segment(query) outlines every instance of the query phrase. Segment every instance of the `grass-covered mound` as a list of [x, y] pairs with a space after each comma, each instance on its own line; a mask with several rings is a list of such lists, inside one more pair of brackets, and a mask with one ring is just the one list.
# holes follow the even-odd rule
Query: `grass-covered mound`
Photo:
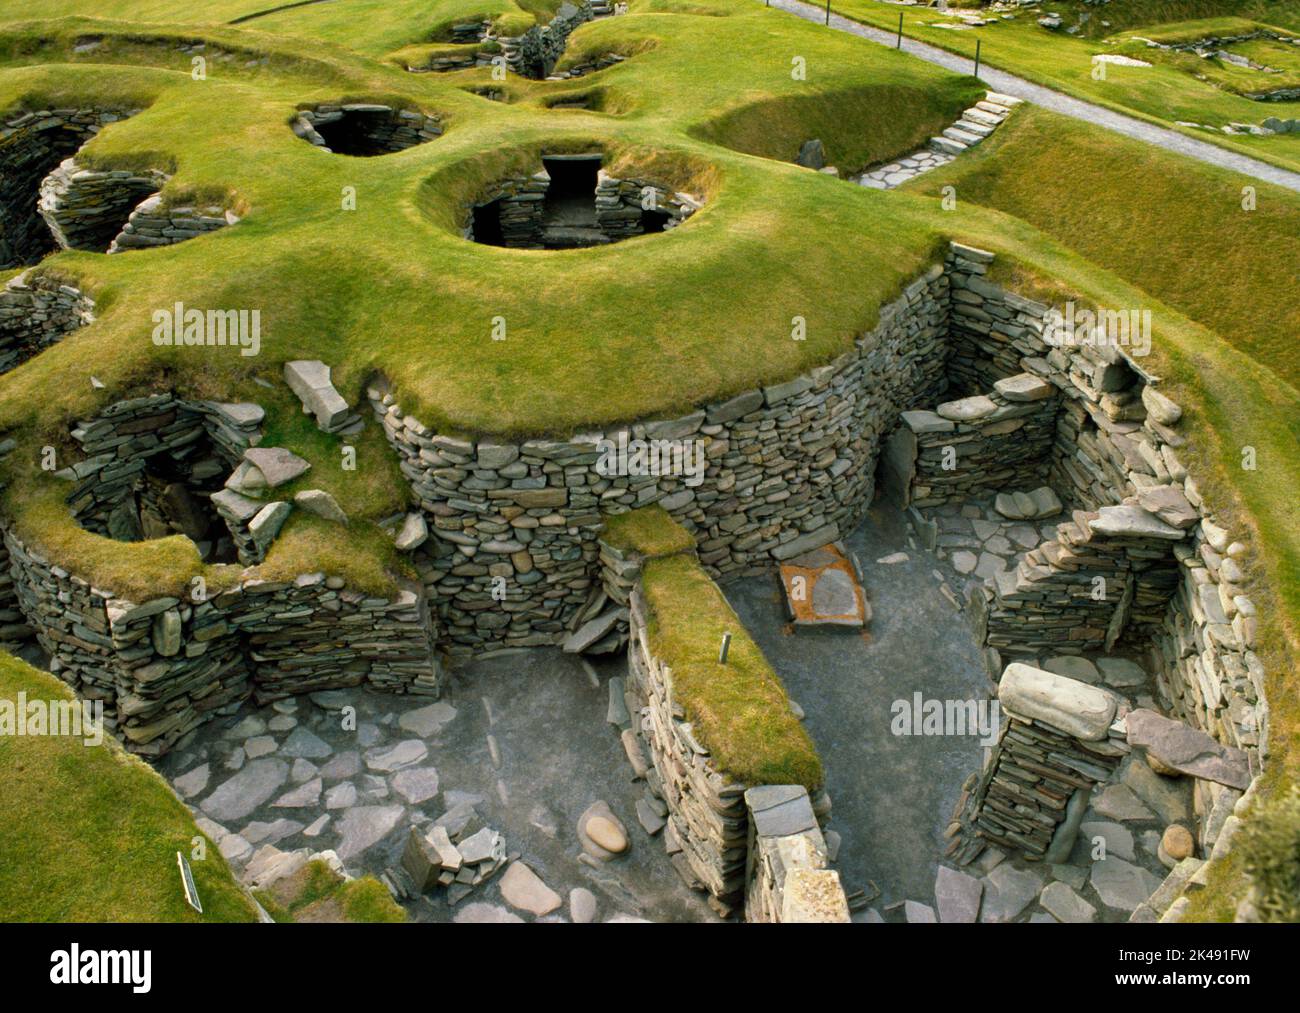
[[[674, 701], [683, 708], [698, 741], [709, 751], [715, 767], [747, 785], [800, 784], [812, 790], [824, 783], [821, 761], [808, 734], [792, 712], [783, 684], [715, 583], [705, 573], [694, 553], [694, 538], [662, 508], [656, 505], [607, 518], [602, 538], [617, 549], [643, 556], [642, 587], [646, 609], [649, 650], [671, 670]], [[732, 635], [726, 664], [718, 662], [723, 633]]]
[[[100, 745], [84, 745], [82, 737], [0, 734], [0, 784], [4, 784], [0, 818], [0, 919], [7, 921], [165, 922], [256, 921], [256, 909], [234, 879], [216, 847], [197, 828], [190, 813], [157, 773], [106, 735]], [[56, 678], [0, 652], [0, 700], [18, 704], [20, 692], [27, 701], [76, 701], [74, 693]], [[190, 861], [204, 914], [197, 914], [184, 900], [176, 853], [180, 850]], [[194, 839], [203, 838], [206, 858], [193, 859]]]

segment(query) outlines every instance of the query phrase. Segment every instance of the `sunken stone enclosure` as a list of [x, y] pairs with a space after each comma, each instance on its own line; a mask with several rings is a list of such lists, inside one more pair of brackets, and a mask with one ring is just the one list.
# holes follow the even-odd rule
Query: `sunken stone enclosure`
[[349, 103], [345, 104], [322, 104], [300, 110], [290, 125], [297, 136], [324, 150], [340, 154], [362, 157], [370, 157], [397, 152], [425, 143], [441, 135], [442, 127], [439, 118], [421, 112], [368, 103]]
[[[728, 907], [749, 894], [751, 913], [800, 910], [798, 883], [824, 885], [825, 847], [818, 824], [830, 800], [783, 786], [737, 786], [717, 773], [677, 720], [664, 667], [647, 649], [635, 565], [600, 540], [604, 517], [656, 503], [696, 536], [698, 562], [714, 579], [756, 573], [839, 539], [862, 522], [878, 491], [908, 511], [919, 531], [927, 530], [920, 508], [999, 488], [999, 510], [1020, 517], [1055, 514], [1026, 490], [1043, 487], [1073, 512], [1051, 539], [972, 591], [966, 609], [995, 679], [1007, 661], [1045, 651], [1068, 655], [1121, 647], [1155, 672], [1159, 706], [1238, 757], [1249, 780], [1267, 760], [1268, 713], [1239, 544], [1217, 523], [1179, 459], [1179, 411], [1124, 345], [1064, 341], [1053, 329], [1052, 309], [987, 281], [992, 255], [957, 244], [880, 312], [877, 325], [835, 360], [785, 382], [736, 394], [683, 416], [546, 440], [513, 443], [435, 432], [401, 407], [401, 393], [376, 376], [365, 392], [419, 504], [406, 541], [421, 579], [391, 599], [365, 596], [320, 573], [278, 583], [246, 576], [208, 596], [131, 601], [85, 582], [6, 529], [0, 607], [7, 642], [35, 635], [59, 675], [88, 697], [103, 700], [110, 723], [138, 752], [160, 755], [193, 728], [251, 694], [264, 701], [315, 689], [366, 684], [397, 692], [439, 693], [442, 679], [435, 649], [460, 660], [503, 649], [555, 645], [587, 653], [616, 652], [630, 644], [628, 698], [652, 757], [624, 738], [640, 777], [652, 767], [688, 877]], [[157, 396], [114, 405], [73, 432], [86, 457], [69, 469], [71, 511], [89, 529], [119, 537], [181, 531], [201, 542], [221, 540], [211, 513], [196, 510], [207, 477], [225, 473], [258, 438], [261, 409]], [[973, 856], [989, 841], [1040, 858], [1066, 808], [1045, 779], [1045, 810], [997, 802], [999, 760], [986, 771], [958, 847]], [[1003, 743], [1074, 758], [1061, 787], [1106, 780], [1122, 727], [1078, 730], [1036, 720], [1022, 708]], [[600, 467], [602, 440], [698, 441], [706, 466], [698, 476], [617, 475]], [[1200, 844], [1209, 852], [1245, 787], [1196, 778]], [[235, 547], [246, 537], [227, 511], [219, 511]], [[68, 317], [80, 312], [74, 294], [61, 291]]]
[[560, 249], [602, 245], [645, 234], [661, 232], [677, 227], [700, 208], [702, 201], [646, 178], [617, 178], [601, 169], [602, 154], [544, 155], [542, 170], [531, 175], [504, 178], [471, 207], [462, 234], [466, 239], [489, 245], [531, 249]]

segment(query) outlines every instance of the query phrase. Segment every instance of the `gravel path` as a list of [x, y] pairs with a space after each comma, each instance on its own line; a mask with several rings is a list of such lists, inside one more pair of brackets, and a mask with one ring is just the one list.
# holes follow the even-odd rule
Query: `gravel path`
[[[1140, 120], [1035, 84], [1023, 78], [983, 65], [980, 77], [992, 90], [1020, 98], [1050, 110], [1106, 128], [1164, 149], [1299, 192], [1300, 174]], [[914, 56], [961, 74], [971, 74], [974, 68], [972, 60], [904, 36], [902, 50]], [[896, 34], [864, 25], [832, 13], [828, 26], [894, 48]], [[820, 24], [826, 21], [825, 8], [794, 0], [770, 0], [770, 6]]]

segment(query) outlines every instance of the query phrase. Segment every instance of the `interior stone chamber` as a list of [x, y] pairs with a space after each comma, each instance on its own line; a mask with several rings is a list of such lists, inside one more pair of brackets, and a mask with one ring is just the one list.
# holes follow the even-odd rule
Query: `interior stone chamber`
[[527, 249], [564, 249], [605, 245], [637, 236], [664, 232], [680, 225], [702, 206], [702, 200], [646, 177], [616, 177], [602, 169], [602, 152], [543, 154], [539, 171], [503, 178], [470, 206], [462, 231], [464, 238], [487, 245]]
[[[755, 573], [844, 536], [861, 522], [878, 493], [923, 519], [916, 506], [963, 498], [995, 481], [1004, 486], [1050, 484], [1074, 512], [1052, 541], [977, 590], [966, 608], [995, 673], [1005, 658], [1047, 650], [1069, 654], [1122, 648], [1147, 657], [1163, 709], [1250, 755], [1255, 770], [1266, 756], [1267, 720], [1262, 667], [1254, 651], [1255, 621], [1226, 529], [1216, 525], [1179, 460], [1178, 411], [1136, 360], [1110, 346], [1053, 347], [1042, 336], [1049, 308], [987, 281], [991, 255], [954, 244], [944, 263], [933, 265], [881, 310], [878, 325], [833, 361], [782, 383], [740, 393], [682, 416], [556, 440], [474, 441], [431, 430], [400, 407], [400, 396], [378, 377], [368, 387], [369, 401], [412, 487], [431, 537], [413, 553], [421, 580], [390, 601], [357, 594], [310, 573], [291, 583], [268, 583], [251, 575], [210, 602], [127, 601], [74, 576], [75, 561], [48, 559], [6, 527], [0, 629], [8, 643], [36, 635], [60, 675], [85, 693], [110, 702], [110, 715], [136, 749], [156, 754], [231, 701], [364, 682], [401, 692], [439, 692], [439, 656], [461, 660], [503, 649], [562, 644], [582, 627], [587, 652], [617, 652], [628, 642], [627, 566], [600, 541], [602, 516], [657, 503], [696, 535], [700, 562], [715, 579]], [[131, 488], [130, 514], [143, 519], [158, 501], [137, 491], [161, 447], [194, 445], [193, 463], [235, 460], [257, 429], [257, 406], [223, 406], [162, 396], [117, 404], [73, 432], [88, 456], [73, 468], [72, 512], [93, 530], [105, 531]], [[699, 441], [705, 464], [701, 477], [604, 474], [599, 440]], [[1114, 589], [1100, 602], [1087, 593], [1097, 576]], [[942, 467], [944, 445], [955, 451], [953, 468]]]

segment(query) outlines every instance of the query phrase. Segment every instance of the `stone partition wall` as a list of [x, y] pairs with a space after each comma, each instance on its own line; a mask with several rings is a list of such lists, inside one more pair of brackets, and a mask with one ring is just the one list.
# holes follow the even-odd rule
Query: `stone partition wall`
[[847, 923], [851, 921], [847, 902], [838, 873], [828, 868], [827, 846], [806, 789], [801, 786], [775, 785], [752, 788], [744, 792], [750, 827], [745, 914], [746, 921], [765, 923]]
[[1102, 689], [1015, 662], [1007, 667], [999, 683], [998, 698], [1004, 720], [999, 737], [973, 795], [972, 821], [982, 838], [1039, 860], [1063, 862], [1069, 859], [1069, 847], [1061, 854], [1050, 853], [1058, 827], [1083, 813], [1093, 788], [1107, 781], [1129, 750], [1123, 725], [1115, 723], [1116, 700]]
[[31, 272], [25, 272], [9, 280], [0, 292], [0, 374], [8, 371], [60, 340], [67, 334], [93, 320], [94, 302], [74, 286], [63, 284], [53, 278], [35, 275]]
[[[947, 385], [944, 362], [948, 283], [938, 265], [912, 283], [897, 300], [881, 308], [878, 326], [831, 363], [784, 383], [747, 391], [677, 419], [647, 422], [578, 435], [566, 440], [529, 440], [519, 444], [468, 440], [435, 432], [401, 409], [398, 396], [381, 378], [368, 386], [369, 401], [396, 451], [433, 536], [416, 559], [454, 656], [495, 648], [559, 643], [598, 582], [600, 516], [658, 503], [698, 537], [700, 560], [714, 577], [753, 572], [835, 540], [862, 520], [874, 494], [877, 453], [883, 434], [892, 429], [900, 411], [939, 400]], [[598, 467], [602, 438], [616, 443], [623, 440], [699, 441], [706, 461], [702, 482], [689, 486], [682, 475], [603, 475]], [[506, 579], [505, 605], [492, 596], [493, 577]]]
[[308, 573], [291, 582], [269, 582], [247, 574], [238, 585], [197, 601], [166, 597], [136, 603], [92, 586], [23, 544], [10, 530], [3, 537], [19, 607], [51, 661], [50, 669], [86, 699], [103, 701], [107, 725], [135, 752], [156, 757], [166, 752], [185, 734], [253, 694], [263, 703], [297, 693], [367, 684], [384, 691], [438, 695], [441, 672], [432, 645], [436, 639], [421, 589], [415, 584], [389, 599], [348, 590], [341, 579]]
[[[1266, 755], [1267, 708], [1262, 664], [1255, 652], [1255, 608], [1243, 589], [1248, 546], [1219, 524], [1178, 456], [1187, 439], [1178, 431], [1182, 410], [1159, 391], [1157, 381], [1142, 367], [1138, 334], [1129, 343], [1071, 343], [1054, 335], [1052, 307], [1015, 295], [984, 279], [993, 255], [956, 245], [947, 262], [953, 288], [953, 328], [971, 361], [989, 364], [974, 373], [980, 383], [1014, 368], [1052, 384], [1061, 394], [1048, 471], [1050, 485], [1076, 509], [1056, 540], [1028, 553], [1017, 569], [996, 577], [973, 610], [989, 644], [1006, 653], [1033, 653], [1045, 646], [1066, 654], [1111, 647], [1122, 638], [1149, 658], [1163, 707], [1224, 744], [1245, 750], [1258, 771]], [[1105, 581], [1105, 599], [1094, 598], [1095, 577]]]
[[37, 196], [43, 180], [65, 159], [72, 155], [106, 125], [134, 115], [138, 109], [110, 110], [79, 108], [60, 108], [5, 113], [0, 130], [0, 269], [34, 262], [56, 247], [47, 225], [37, 211]]
[[[806, 789], [795, 786], [767, 788], [745, 785], [718, 771], [674, 698], [672, 669], [652, 652], [648, 640], [646, 606], [638, 583], [631, 592], [626, 701], [633, 723], [622, 739], [635, 776], [644, 778], [651, 793], [668, 807], [663, 840], [674, 866], [687, 886], [708, 892], [711, 905], [724, 916], [746, 903], [747, 892], [756, 906], [747, 916], [754, 920], [770, 920], [782, 910], [786, 868], [825, 869], [825, 845], [818, 822], [830, 816], [830, 797], [821, 789], [810, 802]], [[809, 910], [848, 910], [837, 874], [832, 889], [827, 877], [811, 877], [805, 901]], [[784, 802], [793, 802], [752, 828], [747, 796], [764, 812]], [[803, 844], [780, 839], [801, 836]], [[795, 891], [791, 889], [791, 911], [795, 911]]]
[[936, 411], [922, 410], [902, 412], [902, 424], [889, 439], [884, 473], [892, 480], [891, 498], [901, 506], [925, 507], [966, 500], [985, 491], [1011, 487], [1030, 489], [1040, 486], [1046, 476], [1049, 452], [1055, 436], [1058, 402], [1052, 385], [1028, 373], [997, 381], [991, 392], [941, 404]]

